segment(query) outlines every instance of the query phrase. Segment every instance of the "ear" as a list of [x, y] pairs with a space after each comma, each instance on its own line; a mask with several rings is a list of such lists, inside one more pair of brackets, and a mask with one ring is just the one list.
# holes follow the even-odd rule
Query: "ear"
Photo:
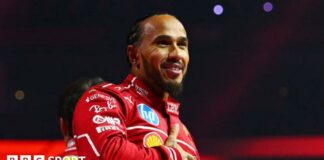
[[135, 61], [136, 64], [138, 62], [137, 49], [134, 45], [128, 45], [127, 50], [128, 58], [129, 62], [133, 65]]
[[64, 139], [67, 135], [68, 137], [68, 128], [64, 122], [63, 118], [60, 118], [59, 122], [60, 120], [60, 128], [62, 135], [63, 133]]

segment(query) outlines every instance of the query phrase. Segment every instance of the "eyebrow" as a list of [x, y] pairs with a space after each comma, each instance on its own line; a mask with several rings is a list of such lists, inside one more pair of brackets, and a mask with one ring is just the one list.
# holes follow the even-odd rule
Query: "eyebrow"
[[[157, 41], [163, 39], [172, 39], [172, 37], [167, 35], [160, 35], [156, 37], [154, 41]], [[177, 41], [188, 42], [189, 41], [187, 37], [180, 36], [182, 37], [177, 38]]]

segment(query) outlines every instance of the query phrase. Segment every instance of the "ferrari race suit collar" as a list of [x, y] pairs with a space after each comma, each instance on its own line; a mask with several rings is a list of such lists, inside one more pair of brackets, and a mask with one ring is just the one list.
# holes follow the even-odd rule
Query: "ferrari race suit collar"
[[162, 106], [157, 108], [158, 109], [164, 109], [164, 112], [168, 114], [173, 114], [177, 116], [179, 115], [179, 111], [180, 103], [176, 100], [170, 96], [169, 96], [167, 100], [164, 100], [156, 95], [149, 89], [147, 85], [143, 83], [143, 82], [133, 75], [131, 74], [129, 74], [125, 80], [124, 83], [125, 84], [131, 89], [132, 89], [142, 98], [146, 101], [154, 105], [155, 106]]

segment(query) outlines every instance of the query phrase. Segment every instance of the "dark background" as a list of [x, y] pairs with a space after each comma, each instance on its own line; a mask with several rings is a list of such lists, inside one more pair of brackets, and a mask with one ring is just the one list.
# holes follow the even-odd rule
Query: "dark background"
[[[202, 1], [186, 0], [169, 1], [157, 0], [131, 0], [127, 1], [109, 0], [31, 0], [27, 1], [9, 0], [0, 0], [0, 139], [61, 139], [56, 116], [56, 107], [58, 103], [58, 96], [66, 85], [81, 77], [101, 76], [107, 81], [118, 83], [128, 74], [129, 70], [126, 60], [126, 35], [133, 21], [145, 15], [155, 12], [166, 12], [176, 15], [183, 23], [187, 29], [190, 41], [190, 67], [185, 83], [185, 90], [180, 99], [182, 103], [181, 117], [194, 136], [202, 153], [212, 152], [208, 146], [218, 139], [276, 136], [324, 135], [324, 105], [323, 101], [324, 85], [324, 19], [324, 2], [317, 0], [271, 0], [275, 8], [269, 14], [262, 10], [263, 0], [206, 0]], [[221, 3], [224, 7], [224, 12], [220, 17], [213, 14], [213, 6]], [[22, 100], [16, 100], [14, 95], [17, 90], [23, 90], [26, 97]]]

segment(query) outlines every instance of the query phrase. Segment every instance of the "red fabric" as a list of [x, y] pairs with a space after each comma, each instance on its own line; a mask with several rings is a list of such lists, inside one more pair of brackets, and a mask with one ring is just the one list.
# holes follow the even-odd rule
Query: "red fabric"
[[66, 149], [65, 149], [63, 153], [59, 155], [60, 157], [71, 156], [76, 156], [78, 155], [74, 139], [69, 139], [67, 143]]
[[115, 85], [110, 83], [106, 83], [93, 87], [86, 91], [78, 103], [74, 112], [73, 121], [73, 131], [75, 135], [76, 145], [78, 149], [78, 154], [92, 160], [99, 159], [122, 159], [143, 160], [174, 159], [181, 160], [181, 157], [177, 149], [163, 146], [169, 132], [170, 127], [177, 123], [180, 124], [178, 138], [178, 144], [187, 152], [195, 156], [199, 160], [199, 155], [194, 143], [188, 131], [179, 119], [179, 103], [170, 97], [169, 99], [164, 101], [155, 95], [140, 81], [130, 74], [125, 81], [119, 85]]

